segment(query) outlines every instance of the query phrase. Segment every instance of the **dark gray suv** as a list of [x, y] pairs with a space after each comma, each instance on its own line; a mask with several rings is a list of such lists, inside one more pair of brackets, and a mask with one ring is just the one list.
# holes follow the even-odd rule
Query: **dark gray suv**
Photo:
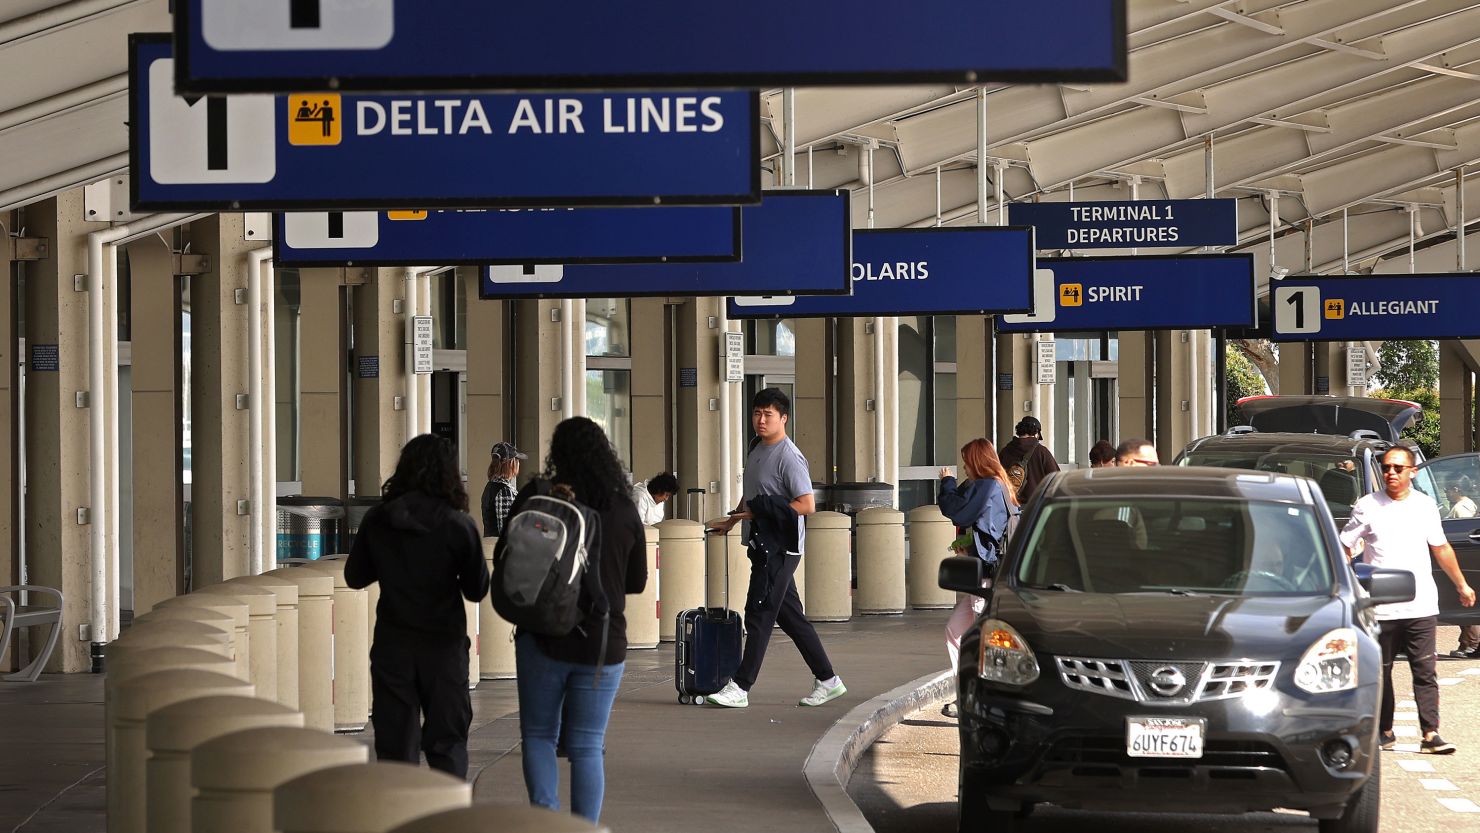
[[1028, 505], [991, 590], [981, 590], [981, 563], [973, 558], [947, 558], [940, 569], [942, 588], [989, 596], [985, 612], [963, 639], [958, 680], [961, 831], [1009, 831], [1038, 802], [1078, 808], [1242, 813], [1280, 807], [1309, 810], [1325, 833], [1376, 833], [1378, 820], [1377, 711], [1382, 680], [1373, 605], [1413, 598], [1413, 574], [1378, 569], [1360, 580], [1346, 564], [1330, 512], [1312, 480], [1287, 475], [1226, 469], [1164, 467], [1084, 470], [1053, 475]]

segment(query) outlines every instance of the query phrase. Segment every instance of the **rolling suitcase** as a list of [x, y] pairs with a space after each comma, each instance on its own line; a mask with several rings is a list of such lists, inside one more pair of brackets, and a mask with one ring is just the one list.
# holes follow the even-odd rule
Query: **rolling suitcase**
[[731, 679], [738, 668], [741, 657], [743, 624], [738, 612], [728, 608], [728, 557], [726, 557], [725, 607], [702, 607], [685, 610], [677, 615], [675, 646], [675, 685], [680, 703], [702, 705], [704, 696], [720, 691]]

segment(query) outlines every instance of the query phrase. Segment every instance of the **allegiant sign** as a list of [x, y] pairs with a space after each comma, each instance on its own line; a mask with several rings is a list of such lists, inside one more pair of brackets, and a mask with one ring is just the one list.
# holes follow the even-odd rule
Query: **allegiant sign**
[[1075, 249], [1221, 246], [1237, 244], [1237, 220], [1236, 201], [1231, 199], [1149, 200], [1127, 201], [1018, 203], [1008, 206], [1010, 222], [1035, 226], [1038, 248], [1043, 249]]
[[1377, 340], [1480, 337], [1480, 322], [1477, 318], [1475, 299], [1480, 296], [1480, 276], [1468, 273], [1387, 275], [1286, 278], [1271, 285], [1272, 338], [1277, 341], [1324, 340]]

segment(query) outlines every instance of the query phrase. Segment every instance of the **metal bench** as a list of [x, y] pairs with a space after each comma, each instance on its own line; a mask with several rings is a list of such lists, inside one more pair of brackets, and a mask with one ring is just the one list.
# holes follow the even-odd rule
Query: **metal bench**
[[[52, 588], [33, 585], [0, 586], [0, 636], [0, 656], [4, 656], [16, 628], [50, 624], [50, 633], [43, 649], [37, 653], [29, 664], [18, 672], [3, 676], [4, 680], [14, 681], [21, 680], [32, 682], [36, 680], [52, 654], [60, 636], [63, 599], [61, 592]], [[55, 597], [55, 605], [17, 604], [21, 592], [46, 595]]]

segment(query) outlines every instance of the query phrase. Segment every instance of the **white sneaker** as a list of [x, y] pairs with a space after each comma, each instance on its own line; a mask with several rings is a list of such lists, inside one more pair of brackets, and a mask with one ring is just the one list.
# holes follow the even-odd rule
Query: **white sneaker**
[[731, 680], [720, 691], [708, 696], [706, 700], [709, 704], [731, 708], [743, 708], [748, 707], [748, 693]]
[[801, 699], [798, 705], [805, 706], [820, 706], [845, 694], [847, 689], [840, 679], [835, 686], [829, 687], [821, 681], [814, 681], [815, 685], [811, 694]]

